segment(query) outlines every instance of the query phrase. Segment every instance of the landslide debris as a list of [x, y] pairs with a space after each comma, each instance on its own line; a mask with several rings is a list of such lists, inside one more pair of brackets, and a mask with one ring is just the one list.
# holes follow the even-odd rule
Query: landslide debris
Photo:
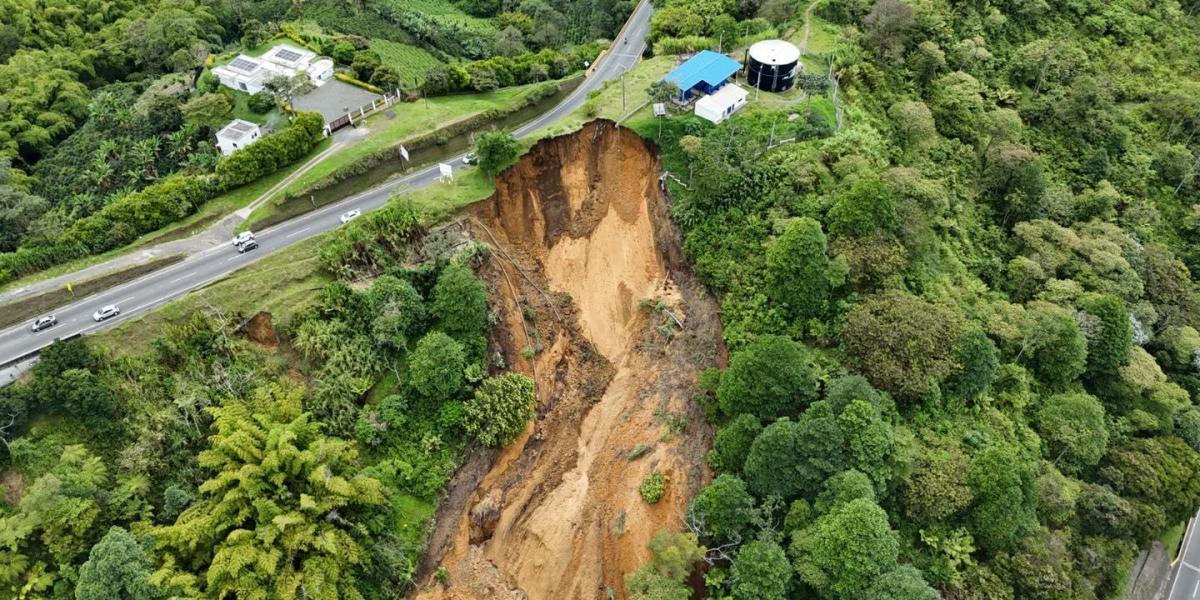
[[[573, 134], [542, 140], [520, 162], [499, 176], [495, 196], [473, 207], [467, 221], [475, 238], [494, 246], [485, 274], [493, 288], [494, 308], [502, 323], [491, 342], [507, 364], [534, 377], [537, 384], [537, 417], [521, 438], [502, 451], [473, 459], [454, 476], [431, 538], [417, 597], [465, 599], [502, 598], [556, 599], [625, 597], [623, 577], [650, 559], [645, 546], [657, 530], [680, 529], [688, 502], [709, 477], [704, 458], [712, 436], [695, 401], [699, 370], [725, 363], [717, 304], [700, 288], [688, 269], [659, 182], [660, 165], [653, 148], [632, 131], [597, 120]], [[666, 474], [669, 482], [664, 499], [650, 506], [637, 494], [640, 483], [652, 470]]]

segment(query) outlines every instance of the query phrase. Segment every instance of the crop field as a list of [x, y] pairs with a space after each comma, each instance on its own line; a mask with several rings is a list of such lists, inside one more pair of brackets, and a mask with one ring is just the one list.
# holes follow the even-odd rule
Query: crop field
[[453, 23], [469, 31], [484, 33], [496, 31], [496, 27], [493, 21], [469, 15], [446, 0], [379, 0], [379, 4], [384, 5], [407, 12], [418, 13], [434, 18], [443, 23]]
[[409, 84], [421, 81], [424, 77], [426, 70], [441, 63], [439, 59], [425, 49], [412, 45], [381, 39], [372, 39], [370, 43], [370, 49], [378, 53], [382, 60], [383, 64], [395, 67], [400, 74], [403, 83]]

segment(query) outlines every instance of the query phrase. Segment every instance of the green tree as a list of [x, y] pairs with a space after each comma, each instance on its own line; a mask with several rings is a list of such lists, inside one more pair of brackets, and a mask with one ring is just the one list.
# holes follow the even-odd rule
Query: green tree
[[356, 520], [363, 510], [386, 503], [382, 483], [357, 473], [357, 454], [352, 443], [321, 435], [321, 425], [300, 412], [295, 403], [276, 404], [269, 413], [256, 413], [240, 402], [231, 402], [211, 410], [214, 418], [210, 447], [199, 454], [197, 463], [213, 475], [199, 487], [200, 498], [171, 525], [155, 529], [164, 564], [151, 581], [173, 595], [226, 597], [239, 596], [249, 589], [280, 598], [304, 595], [311, 598], [361, 598], [355, 575], [368, 560], [366, 532]]
[[1061, 389], [1077, 379], [1085, 371], [1087, 360], [1087, 342], [1077, 322], [1069, 316], [1039, 312], [1034, 326], [1036, 330], [1028, 341], [1025, 354], [1028, 358], [1028, 364], [1041, 380], [1054, 388]]
[[845, 453], [851, 465], [871, 478], [878, 490], [884, 490], [891, 475], [890, 463], [894, 447], [894, 437], [891, 425], [882, 419], [877, 408], [864, 400], [855, 400], [849, 404], [837, 418], [837, 422], [845, 443]]
[[877, 578], [868, 590], [865, 597], [881, 600], [939, 600], [942, 596], [927, 584], [921, 572], [910, 565], [901, 565]]
[[1038, 431], [1045, 443], [1045, 456], [1067, 473], [1077, 474], [1086, 468], [1098, 463], [1107, 450], [1109, 435], [1107, 428], [1104, 408], [1096, 398], [1083, 392], [1057, 394], [1047, 399], [1038, 412], [1036, 422]]
[[498, 447], [506, 445], [516, 439], [534, 416], [535, 393], [533, 380], [521, 373], [507, 373], [500, 376], [486, 379], [475, 391], [473, 399], [464, 404], [464, 427], [468, 433], [487, 446]]
[[408, 380], [413, 389], [425, 397], [439, 403], [451, 398], [462, 388], [464, 381], [464, 370], [466, 366], [466, 358], [462, 345], [444, 333], [436, 330], [424, 336], [409, 355], [408, 372]]
[[1093, 376], [1116, 373], [1119, 368], [1129, 363], [1133, 332], [1128, 310], [1120, 299], [1114, 296], [1109, 295], [1085, 299], [1081, 304], [1084, 314], [1079, 318], [1086, 324], [1082, 331], [1087, 341], [1087, 372]]
[[754, 522], [756, 514], [754, 500], [747, 490], [744, 482], [732, 474], [721, 474], [700, 492], [692, 502], [689, 512], [689, 519], [701, 526], [705, 537], [723, 541], [735, 541], [743, 538]]
[[854, 500], [862, 498], [875, 502], [876, 498], [873, 482], [859, 470], [848, 470], [833, 475], [823, 483], [821, 492], [817, 497], [814, 507], [817, 513], [824, 514]]
[[901, 291], [888, 291], [868, 297], [853, 307], [847, 315], [842, 337], [850, 361], [876, 386], [906, 400], [914, 400], [929, 391], [931, 385], [948, 377], [958, 369], [955, 347], [963, 328], [961, 316], [953, 309], [930, 303]]
[[727, 415], [750, 413], [765, 421], [797, 412], [817, 398], [817, 381], [808, 362], [808, 355], [801, 345], [785, 337], [774, 335], [764, 335], [758, 337], [732, 357], [729, 367], [723, 375], [717, 393], [718, 404]]
[[148, 582], [152, 572], [152, 563], [145, 550], [127, 530], [114, 526], [105, 535], [90, 551], [89, 558], [80, 569], [74, 595], [77, 600], [106, 600], [116, 598], [135, 600], [149, 600], [161, 597], [160, 592]]
[[1195, 452], [1200, 452], [1200, 406], [1190, 406], [1179, 411], [1175, 416], [1175, 427], [1177, 435], [1187, 443]]
[[714, 439], [713, 448], [709, 455], [709, 463], [715, 470], [736, 474], [741, 472], [746, 458], [755, 439], [762, 430], [762, 426], [757, 418], [752, 415], [743, 413], [719, 429]]
[[433, 299], [430, 306], [430, 312], [437, 321], [441, 329], [464, 344], [469, 344], [472, 339], [487, 333], [488, 326], [487, 288], [474, 274], [467, 265], [452, 263], [442, 270], [433, 289]]
[[856, 499], [819, 518], [809, 527], [795, 534], [790, 549], [797, 575], [823, 598], [868, 598], [864, 593], [880, 575], [895, 569], [899, 553], [899, 539], [890, 527], [885, 511], [869, 499]]
[[739, 550], [732, 564], [731, 573], [735, 582], [732, 596], [734, 600], [760, 600], [786, 597], [792, 575], [792, 569], [784, 550], [774, 541], [756, 540], [744, 544]]
[[955, 391], [965, 399], [975, 400], [988, 390], [994, 379], [999, 363], [999, 352], [994, 342], [980, 329], [972, 329], [963, 333], [959, 338], [957, 348], [957, 361], [961, 366], [961, 370], [952, 377], [951, 383]]
[[826, 239], [820, 223], [810, 218], [803, 217], [789, 223], [785, 231], [768, 245], [766, 251], [767, 289], [770, 299], [787, 308], [790, 317], [802, 321], [819, 317], [825, 313], [829, 301], [831, 284]]
[[972, 460], [968, 474], [968, 481], [976, 499], [969, 516], [972, 531], [983, 548], [993, 551], [1013, 550], [1036, 526], [1034, 475], [1032, 465], [1013, 448], [994, 444], [984, 449]]
[[520, 155], [521, 151], [520, 145], [511, 134], [505, 131], [494, 131], [482, 134], [477, 140], [476, 149], [479, 167], [488, 175], [494, 177], [506, 168], [516, 162]]

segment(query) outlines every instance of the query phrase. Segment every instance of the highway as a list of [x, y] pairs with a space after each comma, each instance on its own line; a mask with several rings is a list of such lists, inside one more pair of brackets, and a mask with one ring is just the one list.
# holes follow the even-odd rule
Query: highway
[[1200, 534], [1196, 530], [1200, 525], [1200, 512], [1197, 512], [1183, 542], [1171, 587], [1167, 600], [1200, 600]]
[[[384, 205], [394, 191], [401, 188], [418, 189], [437, 183], [440, 170], [436, 164], [386, 182], [376, 187], [255, 233], [261, 247], [241, 255], [231, 243], [196, 253], [176, 264], [54, 310], [58, 325], [37, 333], [30, 332], [28, 322], [0, 331], [0, 365], [9, 365], [51, 344], [55, 339], [91, 333], [143, 313], [226, 276], [257, 261], [275, 251], [341, 226], [340, 216], [353, 208], [366, 212]], [[600, 58], [592, 74], [566, 98], [552, 109], [513, 131], [516, 137], [523, 137], [557, 121], [581, 106], [589, 93], [635, 65], [643, 53], [652, 8], [648, 0], [641, 0], [606, 55]], [[120, 307], [120, 315], [99, 323], [92, 321], [92, 312], [109, 303]], [[460, 167], [463, 154], [447, 160], [449, 164]]]

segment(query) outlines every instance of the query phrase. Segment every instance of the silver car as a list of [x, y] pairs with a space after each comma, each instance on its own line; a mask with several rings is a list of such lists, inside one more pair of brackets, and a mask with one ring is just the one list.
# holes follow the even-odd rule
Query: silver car
[[57, 318], [53, 315], [49, 315], [38, 318], [31, 324], [31, 331], [36, 333], [53, 326], [58, 323]]
[[99, 322], [110, 318], [120, 314], [120, 309], [115, 305], [107, 305], [92, 313], [93, 320]]

